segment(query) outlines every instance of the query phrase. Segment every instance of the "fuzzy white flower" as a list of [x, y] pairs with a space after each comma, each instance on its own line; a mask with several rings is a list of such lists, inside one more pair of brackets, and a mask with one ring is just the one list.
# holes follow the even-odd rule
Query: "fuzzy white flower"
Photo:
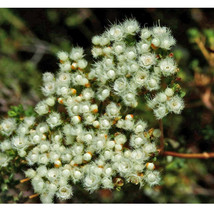
[[70, 58], [75, 61], [76, 61], [83, 58], [84, 56], [84, 52], [82, 48], [78, 47], [74, 48], [73, 47], [70, 54]]
[[103, 87], [99, 88], [99, 89], [97, 93], [97, 98], [102, 101], [104, 101], [108, 96], [109, 98], [110, 92], [111, 91], [109, 87]]
[[95, 93], [94, 92], [91, 88], [86, 88], [88, 89], [84, 89], [82, 92], [83, 99], [88, 100], [92, 99], [93, 98]]
[[141, 31], [141, 36], [140, 34], [141, 38], [142, 39], [148, 39], [151, 35], [151, 31], [147, 28], [143, 28]]
[[65, 186], [61, 186], [59, 189], [59, 190], [56, 195], [57, 195], [58, 198], [64, 200], [71, 198], [73, 194], [72, 189], [72, 187], [67, 185]]
[[116, 143], [119, 144], [124, 144], [127, 140], [126, 136], [123, 134], [119, 134], [114, 138]]
[[98, 189], [101, 183], [101, 178], [100, 176], [92, 175], [88, 175], [84, 178], [83, 183], [83, 184], [88, 191], [92, 192]]
[[10, 119], [6, 119], [2, 121], [0, 125], [0, 129], [1, 133], [7, 136], [10, 136], [12, 133], [16, 128], [16, 123], [15, 119], [9, 118]]
[[110, 39], [110, 40], [115, 41], [113, 40], [117, 40], [119, 41], [123, 39], [124, 35], [124, 28], [120, 25], [113, 25], [109, 30], [107, 33], [107, 34]]
[[102, 35], [100, 38], [100, 44], [101, 46], [105, 46], [109, 44], [110, 40], [108, 37], [108, 35]]
[[117, 117], [119, 115], [120, 111], [120, 106], [116, 105], [116, 104], [112, 102], [106, 106], [106, 111], [107, 115], [111, 118]]
[[11, 149], [11, 144], [9, 140], [4, 140], [4, 141], [0, 143], [0, 148], [2, 152], [6, 151]]
[[37, 171], [38, 175], [42, 177], [45, 177], [47, 173], [47, 167], [42, 165], [43, 166], [39, 166], [36, 171]]
[[42, 133], [42, 134], [46, 133], [49, 129], [48, 125], [45, 123], [40, 123], [40, 125], [39, 123], [36, 129], [36, 130], [38, 133]]
[[23, 136], [29, 133], [29, 126], [27, 124], [23, 123], [19, 125], [17, 131], [19, 134]]
[[44, 87], [42, 87], [42, 91], [45, 96], [49, 96], [54, 94], [55, 92], [55, 85], [56, 87], [55, 82], [48, 82], [44, 84]]
[[156, 59], [155, 54], [149, 53], [145, 54], [144, 54], [139, 57], [139, 64], [143, 67], [147, 69], [148, 69], [153, 65], [156, 63]]
[[62, 124], [62, 119], [61, 121], [60, 114], [58, 113], [54, 112], [50, 114], [48, 120], [47, 118], [47, 122], [51, 128], [53, 128]]
[[66, 72], [71, 70], [71, 63], [68, 61], [62, 64], [59, 64], [60, 69], [62, 72]]
[[23, 122], [29, 127], [33, 125], [34, 125], [35, 121], [35, 117], [33, 116], [28, 116], [30, 117], [25, 117]]
[[48, 113], [49, 112], [49, 108], [47, 104], [46, 105], [45, 101], [41, 101], [36, 105], [35, 110], [39, 115], [43, 115]]
[[11, 158], [5, 154], [0, 152], [0, 168], [5, 167], [8, 165]]
[[131, 92], [127, 92], [129, 93], [124, 94], [122, 98], [123, 98], [124, 104], [128, 106], [135, 107], [137, 106], [137, 102], [136, 98], [135, 93]]
[[150, 77], [147, 81], [146, 88], [150, 91], [156, 90], [160, 88], [159, 81], [160, 81], [159, 77], [151, 76]]
[[143, 135], [132, 135], [130, 139], [130, 145], [134, 148], [139, 148], [147, 141]]
[[169, 33], [169, 29], [165, 27], [157, 26], [153, 27], [152, 29], [154, 36], [160, 37], [164, 35], [167, 35]]
[[147, 127], [147, 123], [141, 120], [140, 120], [135, 124], [134, 131], [136, 134], [141, 133], [143, 133]]
[[15, 136], [17, 137], [13, 137], [12, 140], [12, 145], [16, 148], [18, 149], [25, 148], [28, 146], [28, 138], [27, 137], [19, 136]]
[[164, 58], [166, 59], [162, 59], [159, 63], [159, 66], [161, 71], [164, 76], [169, 76], [175, 74], [176, 70], [177, 66], [176, 68], [175, 61], [171, 58]]
[[76, 124], [80, 123], [81, 119], [81, 117], [79, 116], [75, 116], [71, 118], [71, 121], [75, 124]]
[[159, 38], [155, 37], [154, 37], [151, 42], [154, 46], [158, 47], [159, 46], [161, 42]]
[[160, 174], [159, 172], [155, 170], [156, 171], [146, 171], [144, 178], [148, 183], [151, 187], [152, 186], [159, 184], [160, 180]]
[[92, 39], [92, 43], [95, 45], [99, 45], [101, 40], [101, 37], [99, 36], [94, 36]]
[[166, 116], [168, 112], [167, 113], [167, 109], [165, 105], [163, 103], [162, 105], [158, 105], [160, 106], [158, 107], [154, 110], [154, 114], [158, 120], [159, 120]]
[[113, 185], [112, 179], [111, 179], [108, 177], [104, 177], [101, 181], [102, 187], [105, 189], [113, 189], [114, 187], [114, 183]]
[[53, 82], [55, 78], [53, 74], [49, 72], [47, 72], [43, 74], [43, 80], [45, 83], [48, 82]]
[[174, 94], [174, 92], [172, 88], [166, 88], [165, 90], [165, 94], [169, 97], [173, 96]]
[[127, 159], [123, 158], [120, 160], [115, 162], [115, 166], [118, 171], [119, 172], [121, 176], [123, 176], [127, 173], [132, 170], [132, 165], [130, 161]]
[[57, 88], [57, 92], [56, 90], [57, 94], [57, 95], [61, 95], [62, 97], [66, 97], [71, 94], [69, 93], [71, 92], [68, 86], [67, 85], [61, 86], [59, 85]]
[[52, 204], [53, 202], [54, 194], [44, 192], [44, 193], [41, 194], [40, 197], [41, 202], [45, 204]]
[[171, 36], [167, 35], [161, 38], [161, 45], [160, 46], [161, 48], [169, 50], [171, 47], [172, 46], [174, 46], [176, 42], [174, 38]]
[[50, 169], [49, 169], [46, 176], [47, 176], [48, 180], [53, 181], [57, 179], [59, 175], [59, 170], [54, 168]]
[[62, 61], [64, 62], [64, 61], [68, 60], [68, 53], [63, 51], [61, 51], [57, 53], [57, 57]]
[[111, 121], [106, 117], [104, 116], [99, 119], [100, 129], [106, 130], [110, 129], [111, 125]]
[[145, 144], [143, 148], [143, 151], [148, 154], [152, 153], [156, 151], [156, 146], [154, 144], [150, 143], [146, 144]]
[[85, 59], [80, 59], [79, 61], [78, 59], [77, 66], [81, 69], [85, 69], [87, 67], [88, 63]]
[[120, 43], [115, 42], [113, 45], [113, 48], [115, 55], [123, 53], [125, 50], [126, 46], [124, 42], [118, 42]]
[[157, 94], [157, 100], [162, 103], [166, 102], [167, 100], [167, 95], [165, 93], [161, 92], [162, 93]]
[[126, 35], [127, 34], [133, 35], [139, 32], [140, 28], [139, 24], [136, 20], [132, 19], [130, 20], [126, 20], [123, 24]]
[[128, 59], [126, 60], [133, 60], [137, 57], [137, 53], [135, 48], [131, 47], [133, 48], [127, 48], [125, 54], [126, 58]]
[[103, 54], [103, 50], [101, 48], [97, 47], [93, 47], [91, 52], [92, 52], [93, 57], [96, 58], [99, 56], [101, 56]]
[[56, 79], [58, 85], [65, 85], [70, 84], [71, 79], [71, 75], [69, 73], [65, 72], [60, 72], [58, 75], [57, 81]]
[[46, 104], [50, 106], [54, 106], [56, 100], [55, 97], [51, 96], [53, 97], [48, 97], [45, 101]]
[[178, 96], [176, 96], [172, 97], [168, 102], [167, 100], [167, 106], [168, 110], [173, 112], [177, 114], [180, 114], [181, 112], [184, 108], [184, 103], [183, 99]]
[[26, 170], [25, 173], [26, 177], [31, 178], [32, 178], [36, 175], [36, 171], [30, 168], [31, 169]]
[[143, 54], [149, 52], [151, 44], [148, 42], [146, 42], [142, 41], [137, 44], [137, 49], [139, 53], [139, 54]]

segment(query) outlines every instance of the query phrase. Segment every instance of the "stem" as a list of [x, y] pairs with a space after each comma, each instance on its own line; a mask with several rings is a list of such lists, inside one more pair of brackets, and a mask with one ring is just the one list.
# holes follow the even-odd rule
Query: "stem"
[[26, 178], [21, 180], [20, 179], [20, 183], [22, 183], [26, 182], [30, 180], [30, 178]]
[[168, 156], [172, 156], [182, 158], [195, 159], [193, 158], [203, 159], [214, 158], [214, 153], [206, 153], [208, 152], [200, 153], [194, 153], [190, 154], [184, 153], [178, 153], [170, 151], [164, 151], [164, 137], [163, 128], [163, 124], [162, 120], [159, 120], [159, 127], [161, 132], [160, 143], [160, 149], [157, 151], [161, 154], [159, 155]]
[[195, 158], [203, 159], [214, 158], [214, 153], [206, 153], [208, 152], [200, 153], [194, 153], [190, 154], [184, 153], [178, 153], [170, 151], [165, 151], [161, 154], [164, 156], [172, 156], [182, 158], [194, 159]]
[[164, 139], [163, 128], [163, 124], [162, 120], [159, 120], [159, 127], [161, 132], [160, 143], [160, 153], [163, 154], [164, 150]]
[[30, 199], [34, 198], [40, 195], [38, 194], [32, 194], [34, 195], [30, 195], [29, 198]]
[[206, 48], [205, 47], [204, 43], [200, 40], [202, 39], [195, 39], [195, 41], [201, 51], [205, 58], [208, 62], [209, 64], [210, 60], [210, 55]]
[[197, 38], [199, 39], [195, 39], [195, 41], [199, 48], [202, 53], [210, 66], [213, 67], [214, 67], [214, 64], [213, 57], [207, 50], [204, 43], [201, 39]]

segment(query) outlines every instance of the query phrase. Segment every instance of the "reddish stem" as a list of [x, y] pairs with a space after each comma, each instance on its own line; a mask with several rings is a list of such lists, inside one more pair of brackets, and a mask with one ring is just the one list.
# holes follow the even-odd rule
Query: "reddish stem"
[[184, 153], [178, 153], [170, 151], [165, 151], [161, 154], [164, 156], [172, 156], [182, 158], [194, 159], [195, 158], [203, 159], [214, 158], [214, 153], [206, 153], [208, 152], [200, 153], [194, 153], [190, 154]]

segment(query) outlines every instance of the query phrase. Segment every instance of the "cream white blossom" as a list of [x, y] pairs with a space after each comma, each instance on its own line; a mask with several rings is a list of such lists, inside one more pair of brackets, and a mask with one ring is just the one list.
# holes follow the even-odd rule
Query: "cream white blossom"
[[12, 133], [16, 128], [16, 123], [15, 119], [14, 119], [8, 118], [10, 119], [6, 119], [1, 122], [0, 126], [0, 130], [3, 135], [10, 136]]
[[[41, 89], [46, 99], [39, 102], [35, 107], [36, 116], [19, 119], [5, 119], [0, 122], [0, 132], [3, 139], [0, 145], [0, 167], [6, 167], [11, 159], [5, 153], [9, 150], [14, 149], [19, 156], [26, 161], [25, 175], [30, 179], [35, 193], [39, 194], [42, 203], [52, 203], [55, 196], [62, 200], [70, 199], [73, 194], [74, 186], [78, 183], [91, 193], [101, 188], [113, 189], [119, 187], [128, 182], [143, 187], [145, 183], [151, 186], [160, 184], [160, 174], [155, 168], [152, 157], [157, 151], [156, 145], [161, 134], [160, 129], [152, 129], [143, 118], [138, 118], [139, 113], [135, 110], [147, 105], [153, 112], [156, 120], [160, 120], [170, 113], [180, 114], [184, 107], [184, 102], [180, 95], [180, 89], [173, 84], [178, 71], [175, 60], [169, 55], [171, 47], [176, 43], [167, 27], [158, 26], [141, 28], [140, 24], [135, 19], [128, 19], [122, 23], [111, 25], [102, 35], [92, 37], [92, 55], [96, 61], [90, 66], [85, 57], [83, 47], [72, 47], [70, 54], [61, 50], [57, 55], [59, 62], [59, 72], [55, 75], [49, 72], [43, 73], [43, 85]], [[166, 86], [162, 81], [165, 77], [172, 78], [172, 82]], [[165, 54], [159, 55], [159, 50]]]

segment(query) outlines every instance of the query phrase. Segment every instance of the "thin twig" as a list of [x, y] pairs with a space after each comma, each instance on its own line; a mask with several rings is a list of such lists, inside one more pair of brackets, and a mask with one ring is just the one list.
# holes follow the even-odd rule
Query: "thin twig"
[[30, 180], [30, 178], [26, 178], [21, 180], [20, 179], [20, 183], [22, 183], [26, 182]]
[[210, 59], [210, 55], [206, 48], [204, 44], [201, 40], [202, 39], [197, 38], [196, 40], [195, 38], [195, 41], [202, 53], [208, 62], [209, 64]]
[[208, 50], [206, 48], [204, 43], [201, 39], [197, 38], [196, 40], [195, 38], [195, 41], [199, 48], [202, 53], [210, 66], [213, 67], [214, 67], [214, 59], [212, 54], [208, 52]]
[[38, 194], [32, 194], [34, 195], [30, 195], [29, 198], [30, 199], [34, 198], [40, 195]]
[[206, 153], [208, 152], [200, 153], [194, 153], [190, 154], [184, 153], [178, 153], [170, 151], [165, 151], [161, 153], [163, 154], [161, 155], [166, 156], [172, 156], [181, 158], [196, 159], [194, 158], [203, 159], [214, 158], [214, 153]]

